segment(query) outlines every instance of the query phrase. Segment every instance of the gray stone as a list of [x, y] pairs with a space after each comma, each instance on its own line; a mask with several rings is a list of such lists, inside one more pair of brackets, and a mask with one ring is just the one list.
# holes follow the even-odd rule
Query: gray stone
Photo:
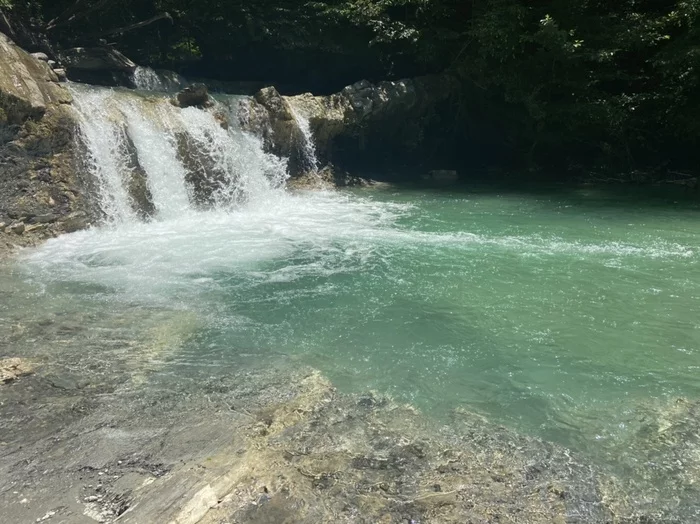
[[[47, 63], [32, 56], [0, 32], [0, 215], [7, 224], [12, 217], [14, 227], [0, 228], [0, 257], [4, 257], [17, 247], [34, 245], [43, 239], [53, 236], [62, 230], [60, 223], [63, 219], [77, 212], [87, 212], [87, 203], [82, 197], [85, 183], [80, 165], [76, 135], [78, 127], [77, 116], [71, 106], [72, 98], [69, 92], [58, 83], [58, 78]], [[45, 222], [46, 227], [33, 227]]]
[[429, 174], [423, 177], [424, 180], [440, 183], [454, 183], [458, 181], [459, 177], [457, 171], [453, 170], [431, 170]]
[[74, 217], [70, 217], [62, 222], [63, 230], [66, 233], [70, 233], [85, 229], [89, 226], [89, 222], [87, 218], [83, 216], [76, 216]]
[[36, 53], [31, 53], [31, 56], [41, 61], [48, 62], [49, 58], [45, 53], [41, 52], [34, 52]]
[[51, 105], [71, 102], [71, 95], [55, 83], [59, 80], [46, 62], [38, 60], [17, 46], [0, 32], [0, 123], [6, 123], [16, 125], [22, 124], [27, 118], [40, 119], [47, 112], [47, 107]]
[[102, 46], [104, 47], [89, 47], [91, 48], [79, 47], [69, 49], [63, 52], [61, 58], [64, 65], [71, 69], [94, 71], [121, 71], [132, 72], [137, 66], [135, 63], [118, 51], [110, 47]]
[[57, 77], [59, 82], [65, 82], [69, 79], [67, 79], [67, 74], [65, 70], [66, 69], [58, 68], [53, 70]]
[[295, 177], [306, 175], [308, 171], [303, 164], [295, 170], [295, 156], [299, 148], [299, 126], [293, 114], [303, 114], [308, 118], [319, 162], [324, 165], [330, 162], [346, 169], [359, 159], [371, 160], [373, 156], [419, 152], [424, 140], [425, 122], [435, 116], [439, 104], [448, 101], [457, 84], [449, 77], [427, 76], [417, 78], [373, 84], [364, 80], [348, 86], [338, 93], [327, 96], [315, 96], [309, 93], [290, 97], [281, 97], [274, 88], [261, 89], [239, 114], [243, 128], [262, 137], [269, 151], [290, 157], [290, 176]]
[[209, 95], [207, 86], [204, 84], [192, 84], [178, 93], [172, 101], [173, 104], [179, 107], [184, 108], [195, 106], [198, 107], [209, 107], [213, 105], [213, 101]]
[[289, 159], [288, 166], [289, 172], [292, 177], [297, 177], [306, 174], [308, 170], [305, 165], [305, 138], [294, 115], [294, 111], [285, 97], [281, 96], [274, 87], [267, 87], [257, 92], [252, 99], [244, 103], [240, 113], [243, 128], [262, 137], [267, 151]]

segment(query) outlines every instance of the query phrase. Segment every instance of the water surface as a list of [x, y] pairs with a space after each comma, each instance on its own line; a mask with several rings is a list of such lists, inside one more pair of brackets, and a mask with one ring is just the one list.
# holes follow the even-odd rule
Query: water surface
[[191, 211], [148, 223], [135, 222], [70, 234], [25, 252], [3, 278], [4, 353], [35, 355], [48, 360], [74, 359], [77, 367], [93, 359], [119, 361], [124, 372], [133, 373], [156, 367], [176, 379], [216, 368], [236, 370], [251, 360], [286, 358], [321, 369], [341, 390], [352, 392], [377, 391], [411, 403], [443, 423], [455, 408], [468, 408], [524, 432], [559, 442], [614, 467], [610, 449], [625, 442], [639, 408], [679, 397], [700, 398], [700, 260], [697, 204], [651, 195], [626, 195], [592, 188], [531, 193], [476, 189], [457, 191], [393, 188], [329, 193], [268, 193], [235, 210]]

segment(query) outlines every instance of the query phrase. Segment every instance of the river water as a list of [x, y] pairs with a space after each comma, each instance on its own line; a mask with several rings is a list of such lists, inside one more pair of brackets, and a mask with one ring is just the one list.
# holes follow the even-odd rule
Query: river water
[[[213, 209], [202, 210], [188, 204], [181, 166], [175, 161], [174, 142], [161, 130], [177, 126], [174, 109], [163, 107], [145, 124], [143, 113], [122, 100], [119, 106], [150, 179], [158, 214], [152, 221], [137, 220], [128, 209], [123, 188], [114, 189], [120, 149], [109, 143], [118, 134], [110, 119], [93, 116], [84, 132], [92, 143], [95, 175], [101, 177], [106, 225], [54, 239], [37, 248], [23, 251], [1, 274], [4, 351], [46, 361], [64, 361], [86, 373], [94, 363], [114, 363], [113, 372], [143, 373], [156, 367], [178, 387], [180, 377], [239, 369], [252, 363], [289, 361], [316, 367], [342, 391], [358, 394], [372, 390], [411, 404], [442, 425], [455, 409], [468, 409], [525, 434], [559, 443], [618, 473], [629, 472], [637, 460], [633, 446], [648, 413], [659, 413], [682, 397], [690, 402], [700, 399], [700, 205], [682, 196], [622, 188], [585, 188], [520, 191], [480, 186], [452, 188], [389, 187], [328, 192], [289, 192], [280, 185], [282, 167], [259, 150], [254, 138], [228, 132], [236, 147], [247, 140], [247, 162], [258, 162], [242, 198], [225, 198]], [[226, 138], [204, 112], [184, 110], [184, 127], [235, 170], [246, 166], [226, 156]], [[85, 113], [116, 101], [98, 89], [80, 96]]]

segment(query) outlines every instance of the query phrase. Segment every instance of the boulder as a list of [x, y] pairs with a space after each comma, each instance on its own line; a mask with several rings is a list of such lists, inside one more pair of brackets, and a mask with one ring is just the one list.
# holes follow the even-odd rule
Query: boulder
[[66, 50], [62, 52], [61, 57], [63, 64], [70, 69], [93, 71], [119, 71], [132, 72], [137, 66], [136, 64], [117, 50], [107, 46], [100, 47], [78, 47]]
[[197, 83], [187, 87], [178, 93], [172, 100], [173, 105], [183, 108], [192, 107], [211, 107], [214, 103], [209, 94], [207, 86], [205, 84]]
[[121, 86], [134, 88], [133, 74], [137, 66], [135, 63], [114, 48], [105, 45], [98, 47], [77, 47], [63, 51], [59, 57], [67, 73], [68, 78], [75, 81], [106, 86]]
[[267, 87], [257, 92], [252, 99], [243, 102], [243, 106], [239, 112], [242, 128], [261, 136], [267, 152], [288, 158], [288, 170], [292, 177], [300, 176], [306, 173], [305, 164], [305, 138], [296, 119], [294, 111], [285, 97], [282, 97], [274, 87]]
[[445, 114], [453, 115], [449, 98], [457, 91], [458, 83], [446, 76], [427, 76], [413, 79], [383, 82], [374, 84], [364, 80], [348, 86], [338, 93], [326, 96], [315, 96], [310, 93], [287, 97], [280, 96], [274, 88], [265, 88], [257, 93], [240, 114], [242, 127], [262, 137], [270, 151], [290, 158], [290, 173], [293, 177], [304, 175], [304, 169], [291, 169], [295, 164], [295, 157], [305, 142], [294, 114], [303, 114], [308, 117], [310, 130], [314, 138], [316, 153], [322, 166], [332, 162], [341, 170], [355, 171], [372, 168], [398, 167], [402, 164], [417, 170], [419, 163], [431, 161], [429, 157], [439, 150], [439, 141], [444, 139]]
[[36, 52], [31, 54], [31, 56], [41, 61], [48, 62], [49, 58], [47, 54], [42, 52]]
[[423, 176], [422, 178], [427, 181], [434, 182], [442, 184], [446, 184], [455, 183], [459, 180], [459, 176], [457, 171], [453, 170], [431, 170], [428, 174]]
[[61, 82], [66, 82], [67, 80], [67, 74], [65, 70], [66, 69], [59, 68], [58, 69], [54, 69], [53, 71], [57, 77], [58, 81]]

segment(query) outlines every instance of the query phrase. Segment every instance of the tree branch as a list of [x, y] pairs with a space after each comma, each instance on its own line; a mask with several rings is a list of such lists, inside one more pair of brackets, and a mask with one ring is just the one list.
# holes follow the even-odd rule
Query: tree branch
[[50, 31], [59, 27], [69, 25], [76, 21], [86, 17], [96, 11], [109, 4], [111, 0], [101, 0], [91, 6], [89, 6], [83, 11], [79, 11], [85, 4], [86, 0], [77, 0], [71, 7], [49, 22], [46, 26], [46, 31]]
[[166, 19], [173, 23], [173, 19], [170, 14], [166, 12], [157, 15], [149, 19], [123, 27], [113, 29], [93, 36], [101, 37], [106, 36], [111, 36], [116, 34], [120, 34], [141, 28], [161, 20]]

